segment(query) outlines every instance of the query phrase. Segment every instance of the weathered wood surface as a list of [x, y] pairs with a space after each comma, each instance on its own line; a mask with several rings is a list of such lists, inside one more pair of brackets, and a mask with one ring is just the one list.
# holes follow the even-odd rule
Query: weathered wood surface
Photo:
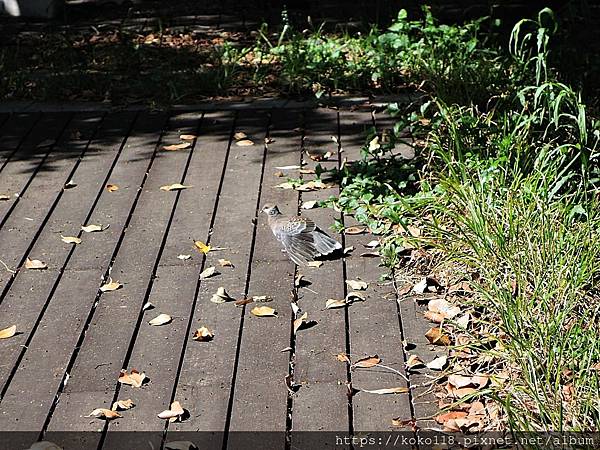
[[[336, 170], [344, 159], [358, 159], [366, 128], [375, 125], [371, 113], [316, 109], [244, 110], [167, 113], [127, 112], [79, 112], [0, 115], [0, 190], [20, 195], [0, 203], [0, 258], [9, 267], [0, 269], [0, 329], [16, 324], [19, 335], [0, 341], [0, 430], [33, 432], [10, 440], [10, 449], [29, 448], [32, 439], [62, 431], [82, 431], [61, 443], [66, 448], [122, 448], [123, 431], [153, 432], [130, 437], [129, 448], [157, 448], [184, 432], [211, 431], [203, 437], [205, 448], [247, 448], [247, 436], [238, 431], [275, 431], [274, 447], [302, 446], [305, 431], [361, 432], [391, 430], [391, 418], [412, 418], [414, 398], [406, 394], [383, 396], [361, 392], [348, 397], [348, 385], [364, 390], [407, 385], [402, 376], [386, 369], [354, 370], [335, 356], [346, 352], [352, 360], [377, 353], [385, 364], [404, 375], [406, 355], [401, 343], [417, 314], [397, 306], [390, 281], [382, 280], [378, 259], [361, 257], [373, 235], [343, 235], [328, 228], [336, 221], [349, 227], [354, 220], [329, 208], [300, 209], [304, 201], [325, 200], [338, 193], [338, 187], [308, 192], [274, 187], [288, 178], [315, 179], [315, 175], [296, 168]], [[266, 203], [276, 203], [284, 213], [306, 215], [343, 244], [356, 248], [345, 257], [328, 260], [320, 267], [296, 267], [280, 249], [259, 209]], [[349, 291], [346, 279], [367, 280], [366, 300], [340, 309], [324, 309], [328, 298], [342, 299]], [[114, 400], [131, 398], [137, 405], [110, 423], [87, 416], [94, 408], [110, 408]], [[269, 296], [269, 303], [212, 303], [211, 297], [221, 285], [234, 298]], [[145, 371], [150, 380], [138, 389], [118, 382], [120, 369]], [[191, 415], [186, 421], [170, 423], [156, 416], [177, 400]], [[310, 323], [294, 334], [291, 303], [295, 299]], [[180, 134], [198, 135], [189, 148], [171, 152], [162, 147], [180, 142]], [[204, 325], [215, 333], [212, 342], [192, 341], [194, 331]], [[255, 306], [273, 306], [278, 317], [256, 317], [250, 313]], [[171, 323], [156, 327], [147, 323], [161, 312], [172, 316]], [[47, 270], [24, 269], [27, 257], [47, 262]], [[98, 291], [111, 278], [124, 284], [115, 292]], [[111, 225], [102, 232], [83, 233], [81, 225]], [[177, 182], [189, 186], [186, 190], [166, 192], [159, 187]], [[214, 247], [206, 256], [193, 246], [196, 239]], [[237, 132], [244, 132], [255, 145], [239, 146]], [[65, 244], [60, 235], [81, 237], [81, 244]], [[213, 266], [219, 274], [205, 279], [199, 274]], [[310, 156], [331, 151], [330, 157], [317, 162]], [[231, 260], [233, 267], [220, 267], [219, 259]], [[295, 279], [301, 273], [305, 282], [296, 287]], [[105, 185], [117, 185], [119, 189], [111, 193]], [[71, 179], [78, 186], [63, 189]]]

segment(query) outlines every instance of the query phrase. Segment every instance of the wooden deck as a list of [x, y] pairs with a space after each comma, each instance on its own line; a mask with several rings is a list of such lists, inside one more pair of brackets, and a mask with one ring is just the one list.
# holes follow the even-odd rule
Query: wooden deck
[[[75, 112], [4, 114], [0, 118], [0, 193], [11, 197], [0, 203], [0, 258], [6, 267], [0, 267], [0, 330], [16, 324], [18, 334], [0, 342], [0, 448], [28, 448], [37, 438], [50, 438], [54, 432], [79, 431], [58, 444], [65, 448], [158, 448], [180, 436], [178, 432], [214, 431], [200, 448], [247, 448], [244, 431], [274, 432], [272, 448], [307, 448], [305, 431], [352, 433], [393, 430], [391, 418], [413, 419], [412, 394], [380, 395], [361, 392], [348, 396], [349, 383], [356, 389], [377, 389], [408, 385], [400, 375], [376, 368], [352, 370], [335, 356], [345, 352], [354, 360], [377, 353], [385, 365], [404, 373], [401, 319], [391, 284], [378, 281], [383, 271], [377, 258], [360, 257], [371, 234], [336, 236], [344, 245], [356, 248], [347, 258], [325, 262], [320, 268], [296, 268], [281, 251], [259, 211], [263, 203], [277, 203], [285, 214], [301, 212], [326, 229], [337, 219], [350, 227], [354, 220], [327, 209], [298, 210], [303, 201], [329, 198], [338, 188], [309, 192], [279, 189], [281, 166], [305, 164], [306, 169], [317, 165], [301, 150], [331, 150], [333, 157], [319, 163], [326, 168], [337, 168], [343, 159], [358, 159], [365, 128], [374, 126], [372, 113], [315, 109], [287, 108], [165, 113], [135, 112]], [[221, 285], [235, 299], [256, 295], [270, 296], [278, 317], [255, 317], [249, 312], [256, 305], [212, 304], [210, 297]], [[345, 298], [348, 278], [368, 281], [367, 300], [341, 309], [324, 309], [327, 298]], [[298, 273], [308, 282], [297, 290], [298, 304], [314, 324], [293, 334], [291, 301]], [[132, 398], [136, 407], [121, 413], [123, 417], [109, 422], [87, 416], [96, 408], [110, 408], [114, 400]], [[186, 421], [170, 423], [156, 417], [176, 399], [190, 414]], [[120, 369], [144, 371], [149, 379], [141, 389], [118, 383]], [[162, 146], [180, 142], [180, 133], [199, 136], [189, 149], [165, 151]], [[200, 326], [207, 326], [215, 335], [211, 342], [195, 342], [191, 337]], [[123, 431], [149, 431], [136, 443], [123, 446]], [[161, 312], [173, 316], [172, 323], [153, 327], [147, 323]], [[124, 284], [120, 290], [103, 293], [98, 289], [111, 278]], [[26, 258], [39, 259], [48, 265], [46, 270], [24, 269]], [[193, 247], [196, 239], [219, 249], [204, 255]], [[256, 145], [236, 146], [235, 132], [244, 132]], [[186, 190], [166, 192], [159, 187], [175, 183], [192, 186]], [[102, 224], [104, 231], [84, 234], [81, 225]], [[200, 280], [199, 273], [214, 265], [220, 274]], [[78, 245], [61, 242], [61, 235], [82, 238]], [[219, 267], [219, 258], [230, 259], [234, 267]], [[298, 177], [298, 170], [283, 170], [292, 177]], [[110, 183], [119, 187], [114, 193], [105, 188]], [[188, 260], [177, 259], [180, 254], [192, 255]], [[288, 391], [286, 376], [295, 387]], [[70, 180], [77, 186], [63, 189]]]

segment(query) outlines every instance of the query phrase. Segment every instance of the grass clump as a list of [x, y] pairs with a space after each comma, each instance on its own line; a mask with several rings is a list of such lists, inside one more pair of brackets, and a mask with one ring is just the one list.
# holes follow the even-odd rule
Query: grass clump
[[[345, 186], [337, 203], [373, 229], [387, 235], [384, 253], [390, 267], [407, 269], [414, 258], [411, 246], [428, 253], [435, 264], [427, 275], [451, 282], [467, 281], [474, 292], [454, 301], [470, 319], [466, 327], [447, 321], [439, 325], [454, 338], [453, 361], [463, 374], [486, 374], [494, 379], [487, 389], [457, 403], [478, 399], [502, 405], [502, 415], [486, 425], [487, 430], [507, 427], [515, 433], [523, 431], [600, 431], [600, 294], [597, 287], [600, 279], [600, 215], [598, 191], [598, 145], [600, 130], [598, 122], [588, 117], [584, 102], [574, 90], [562, 83], [547, 65], [549, 41], [555, 28], [552, 12], [545, 8], [535, 21], [519, 21], [512, 33], [509, 54], [497, 53], [497, 61], [510, 76], [497, 99], [488, 98], [491, 108], [482, 111], [474, 101], [449, 103], [434, 91], [430, 100], [415, 111], [404, 112], [388, 143], [374, 151], [371, 144], [364, 147], [365, 159], [346, 171]], [[398, 131], [408, 126], [412, 130], [417, 157], [407, 160], [390, 154], [400, 142]], [[407, 236], [408, 227], [420, 229], [420, 236]]]

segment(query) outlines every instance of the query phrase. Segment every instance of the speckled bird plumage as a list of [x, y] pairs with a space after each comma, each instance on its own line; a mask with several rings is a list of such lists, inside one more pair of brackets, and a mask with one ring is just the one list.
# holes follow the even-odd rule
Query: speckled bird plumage
[[277, 206], [268, 204], [261, 210], [268, 215], [268, 223], [277, 240], [281, 242], [288, 255], [293, 262], [299, 265], [304, 265], [318, 257], [328, 255], [342, 248], [341, 244], [329, 236], [316, 226], [314, 222], [306, 217], [296, 216], [289, 217], [282, 215]]

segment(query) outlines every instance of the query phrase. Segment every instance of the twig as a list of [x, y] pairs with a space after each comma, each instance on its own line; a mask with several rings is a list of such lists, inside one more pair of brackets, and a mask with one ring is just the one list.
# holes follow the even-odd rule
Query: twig
[[5, 268], [9, 273], [11, 273], [15, 274], [17, 272], [13, 270], [8, 267], [6, 263], [4, 263], [0, 258], [0, 262]]
[[380, 367], [386, 369], [387, 369], [401, 376], [404, 380], [408, 382], [409, 381], [407, 377], [404, 374], [397, 370], [391, 367], [380, 364], [376, 364], [376, 367]]

